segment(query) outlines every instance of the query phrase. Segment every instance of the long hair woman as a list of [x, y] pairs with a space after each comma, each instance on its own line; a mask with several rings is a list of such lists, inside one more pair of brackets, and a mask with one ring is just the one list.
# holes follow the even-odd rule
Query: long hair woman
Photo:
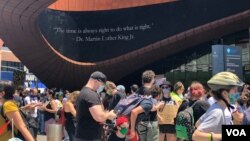
[[49, 100], [49, 102], [45, 104], [41, 107], [41, 110], [44, 111], [44, 117], [45, 125], [45, 129], [46, 135], [48, 130], [48, 125], [51, 124], [55, 123], [55, 114], [57, 111], [57, 105], [54, 99], [55, 97], [55, 92], [53, 90], [49, 90], [47, 93], [47, 96]]
[[64, 105], [64, 107], [63, 107], [66, 120], [65, 123], [65, 128], [69, 136], [69, 140], [72, 141], [73, 141], [74, 136], [75, 132], [75, 127], [74, 120], [76, 116], [76, 112], [75, 105], [76, 101], [80, 94], [80, 91], [76, 91], [72, 92], [69, 96], [69, 97]]
[[[0, 118], [0, 127], [1, 127], [6, 123], [9, 121], [13, 121], [14, 127], [14, 132], [16, 133], [17, 137], [23, 140], [30, 141], [35, 141], [35, 140], [32, 135], [26, 127], [26, 126], [19, 111], [18, 107], [16, 103], [13, 99], [14, 98], [13, 96], [15, 92], [15, 89], [12, 83], [10, 82], [0, 81], [0, 99], [2, 106]], [[2, 141], [6, 141], [11, 138], [12, 138], [11, 134], [11, 130], [5, 129], [0, 136], [0, 140]]]

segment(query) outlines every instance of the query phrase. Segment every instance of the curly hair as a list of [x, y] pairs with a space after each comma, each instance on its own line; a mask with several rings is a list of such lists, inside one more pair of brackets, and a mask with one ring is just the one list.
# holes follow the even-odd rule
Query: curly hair
[[142, 77], [142, 83], [144, 84], [145, 83], [149, 83], [154, 79], [155, 75], [155, 73], [151, 70], [147, 70], [143, 72]]

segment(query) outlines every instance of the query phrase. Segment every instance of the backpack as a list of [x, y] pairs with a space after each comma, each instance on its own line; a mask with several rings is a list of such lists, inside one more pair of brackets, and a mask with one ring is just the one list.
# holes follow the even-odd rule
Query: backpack
[[192, 135], [195, 129], [194, 123], [193, 108], [194, 103], [192, 106], [186, 109], [185, 110], [178, 113], [175, 120], [175, 124], [176, 134], [177, 138], [187, 140], [192, 140]]
[[27, 128], [30, 132], [31, 134], [34, 138], [35, 139], [36, 139], [39, 125], [37, 120], [33, 117], [29, 115], [24, 113], [23, 111], [19, 109], [19, 112], [22, 117], [23, 120]]
[[[20, 110], [18, 110], [22, 118], [24, 123], [29, 131], [33, 137], [34, 138], [36, 139], [38, 130], [38, 126], [39, 126], [37, 121], [33, 117], [29, 115], [24, 113], [23, 111], [19, 109]], [[16, 132], [18, 133], [14, 132], [14, 136], [19, 138], [23, 140], [25, 139], [21, 133], [20, 131]], [[9, 119], [4, 115], [3, 110], [3, 106], [1, 109], [1, 116], [5, 119], [6, 123], [9, 122]], [[11, 126], [9, 124], [8, 126], [8, 130], [12, 130]]]
[[143, 101], [144, 97], [135, 93], [131, 95], [130, 95], [127, 97], [123, 99], [121, 99], [115, 107], [114, 110], [117, 115], [120, 115], [129, 116], [132, 110], [136, 107]]

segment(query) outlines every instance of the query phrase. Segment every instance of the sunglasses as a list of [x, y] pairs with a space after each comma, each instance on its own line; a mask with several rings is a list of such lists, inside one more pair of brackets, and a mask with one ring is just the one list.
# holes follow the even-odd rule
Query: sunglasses
[[168, 86], [163, 86], [160, 88], [165, 89], [171, 88]]

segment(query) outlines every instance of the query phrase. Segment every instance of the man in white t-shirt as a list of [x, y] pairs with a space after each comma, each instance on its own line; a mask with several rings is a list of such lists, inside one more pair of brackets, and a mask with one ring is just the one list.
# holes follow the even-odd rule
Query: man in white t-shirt
[[27, 96], [26, 96], [24, 100], [25, 106], [28, 106], [29, 112], [28, 112], [32, 117], [37, 118], [37, 107], [36, 107], [39, 102], [38, 99], [38, 90], [35, 88], [30, 90], [30, 94]]

